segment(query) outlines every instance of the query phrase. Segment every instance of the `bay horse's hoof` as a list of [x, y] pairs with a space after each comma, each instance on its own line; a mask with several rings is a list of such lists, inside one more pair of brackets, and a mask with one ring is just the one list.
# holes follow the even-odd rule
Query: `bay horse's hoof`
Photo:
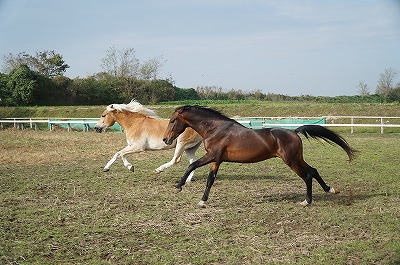
[[175, 188], [176, 193], [178, 193], [182, 191], [182, 187], [180, 186], [175, 186], [176, 190]]
[[300, 203], [300, 205], [305, 207], [311, 204], [306, 201], [308, 200], [304, 200], [304, 201]]
[[340, 193], [340, 191], [336, 191], [335, 189], [331, 187], [328, 192], [331, 193], [336, 194]]
[[200, 200], [198, 204], [198, 206], [202, 208], [206, 208], [206, 206], [205, 201], [201, 200]]
[[134, 166], [130, 166], [130, 167], [127, 168], [132, 172], [134, 172]]
[[103, 171], [104, 172], [108, 172], [110, 170], [108, 168], [104, 168]]

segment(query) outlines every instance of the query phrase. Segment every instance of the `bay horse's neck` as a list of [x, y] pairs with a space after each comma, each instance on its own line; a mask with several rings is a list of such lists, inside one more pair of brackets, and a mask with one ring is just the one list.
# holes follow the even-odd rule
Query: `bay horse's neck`
[[133, 112], [116, 112], [118, 113], [114, 114], [115, 120], [119, 123], [121, 127], [125, 129], [131, 126], [135, 123], [140, 123], [144, 121], [144, 119], [148, 118], [150, 118], [142, 114]]
[[199, 114], [201, 115], [198, 115], [194, 114], [189, 117], [185, 117], [186, 123], [187, 125], [193, 129], [204, 138], [205, 134], [208, 133], [213, 132], [214, 130], [219, 128], [222, 124], [222, 123], [227, 122], [223, 119], [209, 119], [211, 118], [206, 116]]

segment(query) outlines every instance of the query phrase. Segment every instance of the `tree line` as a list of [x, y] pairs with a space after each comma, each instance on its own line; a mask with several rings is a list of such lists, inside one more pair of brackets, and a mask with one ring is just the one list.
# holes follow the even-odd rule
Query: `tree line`
[[295, 97], [271, 93], [266, 94], [257, 89], [250, 92], [232, 89], [226, 92], [219, 86], [200, 86], [196, 88], [177, 88], [171, 78], [159, 79], [159, 72], [164, 63], [162, 57], [151, 58], [142, 63], [137, 59], [133, 48], [119, 50], [112, 46], [106, 53], [105, 57], [101, 59], [102, 72], [83, 78], [78, 77], [73, 79], [64, 76], [65, 72], [69, 67], [61, 55], [53, 51], [37, 52], [34, 56], [26, 53], [20, 53], [16, 55], [10, 54], [4, 56], [4, 64], [0, 73], [0, 105], [7, 106], [52, 105], [104, 105], [113, 102], [128, 102], [134, 98], [145, 104], [155, 104], [160, 102], [190, 100], [257, 100], [280, 101], [294, 100], [307, 101], [336, 102], [383, 102], [400, 101], [400, 83], [395, 83], [398, 72], [391, 68], [387, 69], [380, 76], [375, 94], [370, 94], [368, 86], [361, 80], [358, 85], [360, 95], [354, 96], [325, 97], [303, 96]]

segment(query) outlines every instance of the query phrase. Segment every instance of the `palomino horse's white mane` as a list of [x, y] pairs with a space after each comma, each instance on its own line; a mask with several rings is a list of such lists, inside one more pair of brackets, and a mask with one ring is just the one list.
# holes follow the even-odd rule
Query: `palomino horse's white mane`
[[107, 110], [110, 111], [116, 110], [119, 111], [132, 112], [137, 113], [150, 117], [155, 118], [159, 118], [155, 112], [155, 111], [152, 110], [147, 108], [137, 101], [136, 100], [132, 100], [129, 104], [112, 104], [107, 107]]

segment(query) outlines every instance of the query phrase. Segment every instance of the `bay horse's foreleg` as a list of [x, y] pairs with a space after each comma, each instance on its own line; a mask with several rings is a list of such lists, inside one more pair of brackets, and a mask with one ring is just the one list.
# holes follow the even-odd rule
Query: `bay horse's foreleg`
[[202, 198], [199, 203], [199, 206], [204, 207], [204, 203], [207, 201], [209, 196], [210, 190], [213, 184], [217, 174], [219, 167], [220, 163], [212, 162], [211, 164], [210, 171], [208, 177], [205, 191]]
[[212, 162], [214, 158], [207, 153], [201, 158], [195, 161], [189, 165], [183, 176], [179, 182], [176, 186], [176, 187], [178, 190], [182, 190], [182, 186], [186, 183], [186, 181], [191, 173], [197, 168], [205, 165]]

